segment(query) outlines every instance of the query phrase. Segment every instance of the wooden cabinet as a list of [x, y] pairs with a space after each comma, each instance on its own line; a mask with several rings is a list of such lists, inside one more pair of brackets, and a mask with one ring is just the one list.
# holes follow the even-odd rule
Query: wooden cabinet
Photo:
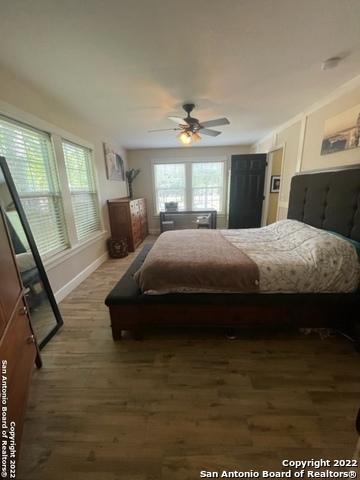
[[120, 239], [125, 238], [128, 244], [128, 248], [130, 252], [134, 251], [142, 242], [148, 234], [147, 212], [146, 207], [146, 200], [142, 198], [131, 200], [128, 198], [116, 199], [108, 200], [108, 206], [110, 223], [111, 235], [114, 239]]
[[35, 361], [39, 367], [41, 363], [29, 317], [21, 279], [16, 262], [4, 215], [0, 207], [0, 275], [3, 280], [0, 293], [0, 368], [2, 379], [1, 401], [3, 407], [7, 407], [5, 422], [7, 427], [6, 431], [9, 436], [6, 447], [8, 458], [7, 471], [9, 472], [11, 457], [11, 430], [14, 425], [16, 446], [16, 458], [19, 451], [27, 397], [32, 373]]

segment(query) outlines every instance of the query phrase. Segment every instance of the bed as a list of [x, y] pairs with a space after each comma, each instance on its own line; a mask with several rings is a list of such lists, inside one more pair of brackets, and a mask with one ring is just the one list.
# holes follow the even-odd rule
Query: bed
[[[240, 293], [236, 291], [237, 287], [231, 292], [225, 289], [197, 291], [192, 285], [185, 291], [173, 289], [143, 292], [139, 287], [142, 283], [141, 275], [143, 262], [149, 263], [149, 258], [154, 257], [153, 252], [149, 253], [152, 246], [147, 244], [136, 258], [126, 273], [106, 298], [105, 304], [109, 307], [113, 339], [120, 340], [122, 330], [130, 330], [139, 338], [144, 327], [151, 326], [179, 327], [184, 326], [220, 326], [226, 328], [264, 326], [333, 327], [348, 331], [355, 331], [360, 301], [360, 294], [353, 281], [348, 289], [343, 284], [339, 292], [327, 288], [327, 284], [316, 293], [302, 286], [300, 294], [296, 289], [279, 288], [277, 292], [273, 285], [266, 290], [263, 270], [256, 278], [256, 272], [252, 271], [254, 288], [248, 286]], [[334, 245], [345, 245], [346, 241], [353, 242], [360, 242], [360, 165], [350, 168], [297, 174], [292, 178], [288, 214], [288, 224], [304, 226], [306, 230], [316, 229], [326, 237], [343, 236]], [[336, 250], [331, 250], [324, 256], [330, 259], [336, 256]], [[236, 249], [236, 238], [226, 238]], [[229, 237], [236, 237], [236, 232], [222, 232]], [[240, 247], [244, 247], [244, 231]], [[308, 278], [313, 278], [314, 271]]]

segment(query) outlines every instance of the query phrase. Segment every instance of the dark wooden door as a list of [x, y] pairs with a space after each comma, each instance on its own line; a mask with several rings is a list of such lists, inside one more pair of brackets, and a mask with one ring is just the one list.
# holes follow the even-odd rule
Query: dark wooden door
[[261, 226], [262, 209], [264, 197], [264, 184], [266, 164], [266, 154], [245, 154], [243, 155], [233, 155], [231, 159], [230, 201], [229, 204], [229, 228], [253, 228]]

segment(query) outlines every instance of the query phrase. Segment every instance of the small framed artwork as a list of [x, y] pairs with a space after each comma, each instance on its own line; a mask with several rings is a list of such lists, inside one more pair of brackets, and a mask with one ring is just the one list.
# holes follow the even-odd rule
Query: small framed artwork
[[106, 165], [107, 177], [110, 180], [125, 181], [125, 171], [123, 159], [121, 157], [112, 147], [105, 143], [103, 144], [104, 150], [105, 161]]
[[280, 190], [280, 176], [272, 175], [271, 178], [270, 193], [278, 193]]
[[321, 147], [321, 155], [325, 155], [351, 149], [360, 147], [360, 103], [348, 110], [326, 120], [322, 144]]

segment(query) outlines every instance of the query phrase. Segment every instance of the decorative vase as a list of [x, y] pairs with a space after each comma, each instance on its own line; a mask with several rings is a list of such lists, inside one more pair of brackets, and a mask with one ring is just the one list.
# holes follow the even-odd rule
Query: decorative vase
[[128, 181], [128, 182], [129, 198], [132, 199], [133, 199], [133, 193], [132, 182]]
[[134, 198], [133, 197], [133, 193], [132, 184], [133, 181], [140, 172], [140, 170], [138, 169], [131, 169], [127, 171], [126, 172], [126, 178], [128, 183], [129, 195], [130, 199]]

